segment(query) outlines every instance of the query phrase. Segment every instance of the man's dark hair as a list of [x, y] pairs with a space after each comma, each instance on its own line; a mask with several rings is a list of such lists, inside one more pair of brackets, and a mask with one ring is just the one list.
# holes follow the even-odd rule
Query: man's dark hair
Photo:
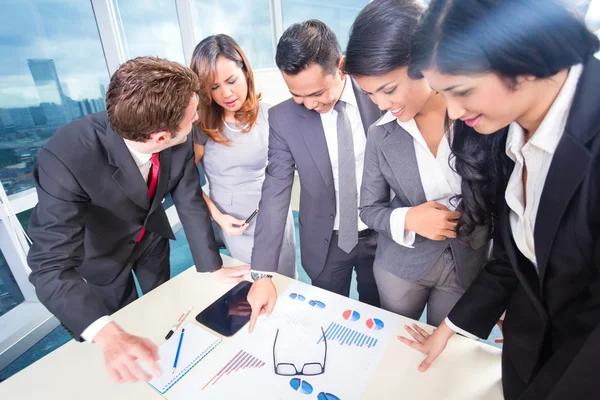
[[282, 72], [288, 75], [295, 75], [308, 68], [311, 64], [315, 63], [321, 66], [324, 72], [328, 74], [333, 74], [338, 67], [338, 63], [342, 55], [341, 49], [335, 34], [327, 25], [318, 20], [313, 19], [291, 25], [283, 34], [277, 46], [276, 59], [276, 65]]

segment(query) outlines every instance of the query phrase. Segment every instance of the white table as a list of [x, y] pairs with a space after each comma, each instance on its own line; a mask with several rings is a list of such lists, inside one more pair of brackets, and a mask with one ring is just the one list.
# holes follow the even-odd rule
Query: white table
[[[419, 400], [430, 399], [458, 400], [481, 399], [491, 400], [502, 399], [500, 357], [500, 350], [486, 344], [456, 336], [449, 343], [445, 352], [426, 373], [417, 372], [417, 366], [424, 356], [394, 339], [389, 344], [373, 378], [363, 394], [363, 399], [397, 399], [401, 396], [413, 396]], [[126, 384], [113, 383], [104, 368], [103, 354], [93, 344], [71, 341], [24, 370], [0, 384], [0, 399], [6, 400], [29, 399], [33, 400], [98, 399], [159, 399], [163, 398], [146, 383]], [[161, 344], [166, 333], [182, 311], [192, 304], [196, 314], [228, 290], [232, 285], [218, 283], [208, 274], [200, 274], [192, 267], [113, 315], [114, 320], [130, 333], [146, 337]], [[277, 274], [274, 281], [280, 294], [293, 280]], [[406, 336], [403, 326], [415, 321], [401, 317], [395, 332]], [[225, 266], [241, 264], [229, 257], [223, 256]], [[208, 357], [219, 352], [220, 345]], [[187, 322], [194, 321], [191, 314]]]

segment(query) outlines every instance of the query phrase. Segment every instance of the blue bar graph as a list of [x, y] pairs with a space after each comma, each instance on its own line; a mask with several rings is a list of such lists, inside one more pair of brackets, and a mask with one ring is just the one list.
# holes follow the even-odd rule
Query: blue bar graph
[[[375, 337], [370, 336], [336, 323], [332, 322], [324, 332], [325, 334], [325, 338], [330, 342], [337, 343], [343, 345], [362, 347], [370, 348], [375, 347], [378, 341]], [[323, 341], [323, 335], [320, 335], [317, 345]]]

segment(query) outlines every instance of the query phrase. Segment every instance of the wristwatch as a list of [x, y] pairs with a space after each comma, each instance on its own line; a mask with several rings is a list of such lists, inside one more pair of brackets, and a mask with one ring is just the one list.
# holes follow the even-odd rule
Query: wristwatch
[[271, 278], [274, 276], [271, 274], [263, 272], [259, 272], [251, 271], [251, 278], [255, 281], [264, 278]]

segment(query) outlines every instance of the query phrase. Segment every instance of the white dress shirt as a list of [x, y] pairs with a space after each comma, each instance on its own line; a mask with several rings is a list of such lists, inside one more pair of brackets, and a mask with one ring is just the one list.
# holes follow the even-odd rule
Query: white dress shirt
[[[512, 234], [518, 249], [534, 266], [537, 273], [537, 261], [535, 252], [534, 231], [537, 214], [541, 196], [551, 163], [554, 154], [565, 129], [568, 117], [579, 79], [583, 70], [583, 65], [579, 64], [571, 67], [567, 78], [557, 97], [538, 128], [528, 141], [525, 140], [525, 133], [522, 127], [515, 121], [510, 124], [507, 136], [506, 153], [515, 164], [514, 169], [509, 179], [505, 194], [505, 200], [510, 209], [509, 217]], [[457, 327], [446, 318], [446, 322], [448, 326], [459, 333], [472, 338], [476, 338], [471, 334]], [[525, 192], [523, 194], [523, 170], [526, 165], [527, 177]]]
[[[412, 136], [420, 178], [425, 195], [427, 201], [435, 201], [446, 206], [451, 210], [456, 210], [456, 200], [451, 201], [454, 196], [460, 194], [461, 186], [461, 178], [452, 168], [450, 163], [454, 161], [450, 157], [451, 151], [448, 136], [444, 135], [440, 142], [436, 157], [432, 154], [414, 119], [407, 122], [401, 122], [388, 111], [377, 123], [378, 126], [386, 124], [395, 120], [402, 128]], [[392, 239], [400, 245], [412, 248], [416, 233], [405, 229], [406, 213], [413, 207], [403, 207], [395, 209], [391, 214], [390, 221]]]
[[[137, 151], [131, 147], [125, 141], [125, 143], [137, 166], [145, 182], [147, 183], [147, 181], [151, 165], [150, 161], [152, 154], [145, 154]], [[103, 316], [98, 319], [87, 327], [82, 333], [81, 336], [85, 341], [92, 342], [99, 331], [112, 321], [109, 316]]]
[[[359, 111], [357, 102], [350, 79], [346, 77], [345, 85], [340, 100], [346, 103], [345, 110], [352, 128], [356, 168], [356, 180], [358, 197], [357, 201], [360, 205], [360, 190], [364, 166], [364, 156], [366, 144], [366, 136]], [[330, 158], [332, 169], [336, 203], [336, 215], [334, 221], [334, 230], [339, 230], [340, 219], [339, 214], [340, 205], [339, 198], [339, 176], [337, 128], [337, 111], [332, 108], [329, 112], [320, 114]], [[358, 222], [358, 230], [361, 231], [368, 227], [363, 223], [359, 215]]]

